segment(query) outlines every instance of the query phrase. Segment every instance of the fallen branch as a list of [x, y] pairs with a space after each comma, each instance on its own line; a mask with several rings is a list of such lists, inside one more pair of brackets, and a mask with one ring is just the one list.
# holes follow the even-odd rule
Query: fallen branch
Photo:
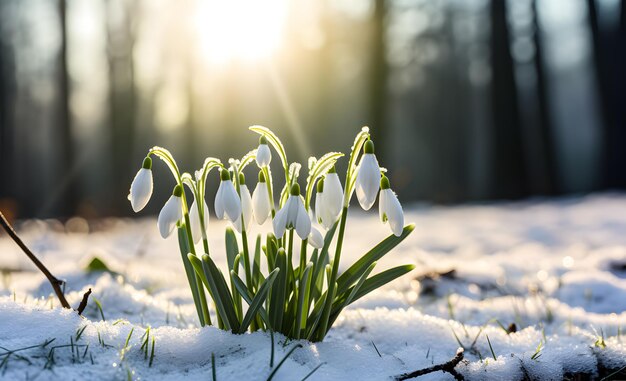
[[78, 315], [82, 315], [82, 313], [86, 307], [87, 305], [88, 299], [92, 291], [90, 287], [87, 292], [84, 294], [82, 299], [77, 310], [78, 314]]
[[53, 276], [50, 272], [23, 242], [19, 237], [2, 212], [0, 210], [0, 223], [4, 229], [8, 234], [31, 260], [42, 273], [46, 276], [62, 306], [69, 309], [71, 308], [65, 297], [61, 288], [64, 282]]
[[459, 374], [454, 368], [463, 360], [464, 356], [464, 348], [458, 348], [455, 356], [449, 361], [443, 364], [435, 365], [431, 367], [418, 370], [410, 373], [405, 373], [394, 377], [395, 381], [401, 381], [410, 379], [438, 371], [441, 371], [449, 373], [454, 376], [456, 380], [464, 380], [463, 375]]

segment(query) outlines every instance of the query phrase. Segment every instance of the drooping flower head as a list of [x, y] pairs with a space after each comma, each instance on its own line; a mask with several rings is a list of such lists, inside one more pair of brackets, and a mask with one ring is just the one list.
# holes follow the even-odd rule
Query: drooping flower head
[[142, 210], [150, 200], [153, 190], [153, 178], [151, 169], [152, 165], [152, 161], [150, 157], [146, 157], [143, 162], [142, 167], [137, 173], [132, 181], [128, 197], [131, 203], [132, 208], [134, 212], [138, 212]]
[[381, 172], [374, 151], [374, 143], [369, 139], [363, 146], [363, 154], [360, 161], [355, 186], [356, 193], [359, 203], [364, 210], [369, 210], [374, 204], [379, 189]]
[[271, 152], [269, 147], [267, 143], [267, 140], [265, 136], [261, 136], [259, 140], [259, 145], [256, 154], [256, 159], [257, 165], [261, 168], [265, 167], [269, 165], [271, 161]]
[[311, 221], [300, 196], [300, 186], [296, 183], [291, 188], [290, 194], [282, 209], [277, 212], [273, 221], [273, 229], [276, 237], [282, 237], [284, 234], [286, 229], [295, 229], [299, 237], [303, 240], [307, 239], [311, 231]]
[[272, 207], [269, 192], [266, 181], [263, 171], [260, 171], [258, 177], [258, 182], [253, 192], [252, 197], [253, 213], [256, 221], [259, 225], [263, 224], [271, 213]]
[[220, 174], [221, 181], [215, 199], [215, 212], [218, 219], [228, 219], [232, 222], [236, 221], [241, 214], [241, 201], [232, 181], [230, 177], [230, 173], [225, 169], [223, 169]]
[[381, 187], [379, 199], [379, 213], [382, 223], [388, 223], [394, 235], [399, 236], [402, 234], [404, 223], [404, 217], [401, 205], [395, 193], [390, 188], [389, 179], [383, 175], [380, 181], [380, 187]]
[[253, 217], [253, 205], [251, 196], [248, 188], [245, 182], [245, 177], [243, 173], [239, 173], [239, 188], [240, 192], [241, 208], [242, 212], [233, 224], [236, 230], [240, 233], [242, 232], [241, 220], [243, 215], [244, 226], [245, 230], [249, 230], [249, 227]]
[[162, 238], [167, 238], [172, 232], [176, 224], [182, 217], [182, 197], [183, 187], [178, 183], [174, 188], [172, 194], [161, 210], [158, 216], [157, 225]]

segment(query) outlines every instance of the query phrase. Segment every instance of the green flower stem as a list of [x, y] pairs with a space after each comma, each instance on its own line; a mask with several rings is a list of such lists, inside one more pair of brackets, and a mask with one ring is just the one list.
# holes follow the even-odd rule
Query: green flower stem
[[300, 280], [302, 280], [302, 275], [307, 262], [307, 249], [308, 239], [306, 239], [301, 241], [300, 260], [299, 270]]
[[[335, 292], [336, 283], [340, 259], [348, 211], [348, 207], [344, 206], [342, 213], [336, 247], [335, 255], [332, 261], [332, 267], [327, 295], [332, 296]], [[325, 302], [323, 313], [321, 320], [321, 325], [318, 331], [317, 340], [322, 341], [329, 327], [328, 326], [333, 301], [333, 297], [328, 297]]]

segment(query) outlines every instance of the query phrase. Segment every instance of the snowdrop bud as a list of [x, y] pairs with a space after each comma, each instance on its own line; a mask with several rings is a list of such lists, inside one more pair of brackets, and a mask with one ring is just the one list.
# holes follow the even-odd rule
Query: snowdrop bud
[[329, 219], [328, 223], [332, 225], [335, 223], [341, 214], [343, 206], [343, 189], [338, 176], [333, 166], [325, 178], [324, 191], [324, 197], [323, 204]]
[[172, 232], [176, 224], [182, 217], [182, 197], [183, 187], [178, 183], [174, 188], [172, 194], [161, 210], [158, 217], [157, 224], [160, 233], [163, 238], [167, 238]]
[[216, 216], [220, 219], [224, 219], [228, 218], [232, 222], [236, 221], [241, 214], [241, 201], [232, 181], [231, 181], [229, 172], [223, 168], [220, 175], [221, 181], [215, 199], [215, 210]]
[[308, 237], [308, 243], [315, 248], [319, 249], [323, 248], [324, 243], [324, 239], [322, 235], [318, 229], [314, 227], [311, 227], [311, 232]]
[[283, 207], [277, 212], [273, 221], [273, 226], [276, 237], [282, 237], [287, 229], [295, 228], [298, 235], [302, 240], [307, 239], [311, 231], [311, 221], [300, 196], [300, 188], [298, 184], [294, 184], [291, 189], [289, 198]]
[[150, 157], [146, 157], [143, 162], [142, 168], [138, 171], [131, 184], [128, 199], [130, 200], [133, 211], [138, 212], [144, 208], [150, 199], [153, 191], [153, 180], [151, 168], [152, 164], [152, 161]]
[[402, 234], [404, 223], [403, 211], [400, 203], [395, 193], [390, 188], [390, 184], [388, 178], [383, 175], [380, 181], [380, 185], [381, 189], [379, 199], [379, 212], [382, 223], [388, 223], [394, 235], [399, 236]]
[[269, 165], [271, 161], [271, 152], [266, 140], [265, 136], [261, 136], [259, 140], [259, 146], [256, 153], [256, 159], [257, 165], [261, 168]]
[[356, 194], [361, 207], [365, 210], [369, 210], [375, 202], [379, 188], [381, 172], [375, 155], [374, 154], [374, 143], [369, 139], [364, 145], [362, 158], [359, 165], [355, 186]]
[[271, 202], [267, 185], [265, 181], [265, 176], [261, 170], [259, 173], [259, 181], [256, 186], [253, 192], [252, 197], [253, 212], [255, 220], [259, 225], [263, 224], [271, 213]]
[[240, 174], [240, 180], [239, 182], [240, 190], [241, 208], [242, 212], [239, 216], [234, 222], [234, 226], [236, 230], [240, 233], [242, 232], [241, 219], [243, 215], [244, 227], [247, 231], [248, 230], [253, 217], [253, 205], [251, 196], [248, 188], [245, 182], [245, 178], [243, 174]]
[[[189, 211], [190, 225], [194, 243], [198, 243], [203, 236], [198, 207], [196, 200], [195, 199]], [[204, 229], [204, 233], [207, 230], [209, 221], [209, 212], [208, 207], [205, 201], [203, 200], [204, 213], [203, 217]]]

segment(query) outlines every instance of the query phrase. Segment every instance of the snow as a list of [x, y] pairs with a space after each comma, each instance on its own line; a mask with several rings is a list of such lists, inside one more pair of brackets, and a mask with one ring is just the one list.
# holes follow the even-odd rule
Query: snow
[[[447, 207], [405, 205], [406, 221], [417, 223], [413, 234], [377, 265], [375, 272], [399, 264], [414, 263], [416, 270], [360, 300], [344, 311], [323, 343], [297, 342], [304, 346], [292, 353], [275, 375], [273, 380], [300, 380], [322, 363], [308, 380], [390, 380], [392, 376], [451, 360], [460, 342], [466, 347], [465, 360], [455, 368], [467, 380], [559, 380], [574, 375], [606, 375], [626, 366], [626, 195], [603, 194], [575, 198]], [[211, 379], [211, 354], [215, 355], [218, 380], [266, 380], [270, 372], [270, 335], [265, 333], [234, 335], [211, 327], [199, 328], [182, 266], [175, 236], [165, 241], [159, 237], [154, 218], [137, 219], [112, 219], [86, 224], [76, 220], [64, 225], [54, 221], [27, 221], [19, 225], [19, 234], [55, 275], [67, 281], [66, 298], [76, 307], [87, 288], [94, 290], [84, 317], [60, 308], [48, 284], [7, 236], [0, 237], [0, 269], [4, 269], [0, 285], [0, 347], [12, 349], [38, 345], [55, 338], [46, 348], [37, 347], [14, 353], [0, 368], [1, 379], [125, 379], [202, 380]], [[350, 216], [342, 262], [343, 269], [389, 233], [388, 227], [380, 224], [376, 214], [353, 209]], [[218, 265], [225, 266], [223, 247], [223, 222], [210, 221], [209, 240]], [[155, 357], [151, 367], [141, 348], [146, 327], [155, 339]], [[275, 367], [295, 343], [275, 334]], [[96, 255], [114, 271], [87, 273], [82, 269]], [[418, 378], [425, 380], [452, 380], [451, 374], [437, 372]], [[508, 334], [499, 325], [516, 324], [517, 332]], [[102, 320], [94, 300], [101, 302], [106, 321]], [[53, 365], [48, 352], [56, 345]], [[493, 359], [487, 337], [497, 358]], [[268, 224], [256, 230], [267, 232]], [[128, 347], [123, 348], [132, 329]]]

